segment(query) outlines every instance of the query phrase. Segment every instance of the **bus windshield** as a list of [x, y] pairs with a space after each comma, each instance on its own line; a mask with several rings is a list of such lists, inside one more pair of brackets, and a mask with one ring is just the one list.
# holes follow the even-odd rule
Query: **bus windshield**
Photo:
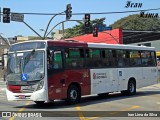
[[44, 76], [44, 51], [40, 50], [38, 51], [32, 50], [34, 51], [21, 52], [15, 53], [17, 52], [11, 53], [9, 54], [8, 63], [7, 67], [8, 67], [7, 71], [7, 75], [6, 79], [9, 81], [20, 81], [22, 80], [21, 76], [24, 74], [25, 74], [29, 77], [27, 77], [27, 81], [41, 80]]

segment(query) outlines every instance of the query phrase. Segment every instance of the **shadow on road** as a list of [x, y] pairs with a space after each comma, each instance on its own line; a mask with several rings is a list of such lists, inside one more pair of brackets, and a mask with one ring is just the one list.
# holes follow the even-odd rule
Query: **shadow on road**
[[[96, 95], [90, 96], [88, 96], [82, 97], [80, 105], [81, 106], [93, 105], [99, 103], [111, 102], [112, 100], [112, 102], [118, 100], [122, 100], [132, 98], [140, 97], [154, 95], [160, 95], [160, 91], [138, 91], [136, 95], [130, 96], [125, 96], [120, 93], [112, 93], [105, 97], [101, 97]], [[16, 108], [20, 108], [25, 107], [27, 111], [28, 108], [29, 109], [33, 109], [31, 110], [38, 109], [44, 109], [42, 110], [49, 109], [59, 109], [63, 108], [61, 109], [68, 108], [75, 108], [75, 105], [69, 105], [63, 100], [57, 100], [53, 102], [45, 102], [47, 103], [40, 105], [36, 105], [33, 101], [32, 103], [28, 105], [19, 106], [13, 107]]]

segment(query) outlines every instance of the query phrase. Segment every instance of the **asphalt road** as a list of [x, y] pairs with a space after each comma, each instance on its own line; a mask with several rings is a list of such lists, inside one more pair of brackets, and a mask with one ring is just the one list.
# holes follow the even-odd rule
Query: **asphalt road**
[[[62, 120], [60, 119], [71, 120], [104, 120], [136, 120], [159, 120], [159, 117], [155, 117], [157, 116], [155, 115], [160, 116], [160, 84], [158, 84], [139, 89], [137, 90], [137, 94], [133, 96], [123, 96], [119, 93], [110, 94], [109, 96], [103, 97], [103, 98], [96, 95], [83, 97], [81, 103], [76, 105], [67, 105], [65, 101], [61, 100], [58, 100], [54, 102], [49, 102], [42, 106], [38, 106], [33, 102], [28, 101], [18, 102], [8, 102], [6, 98], [5, 89], [5, 82], [0, 81], [0, 113], [1, 115], [4, 111], [3, 115], [4, 117], [1, 117], [0, 120], [51, 120], [55, 119]], [[9, 113], [19, 116], [17, 117], [5, 117], [6, 114], [8, 116], [11, 114]], [[53, 117], [50, 116], [55, 116]], [[29, 118], [26, 117], [31, 117]]]

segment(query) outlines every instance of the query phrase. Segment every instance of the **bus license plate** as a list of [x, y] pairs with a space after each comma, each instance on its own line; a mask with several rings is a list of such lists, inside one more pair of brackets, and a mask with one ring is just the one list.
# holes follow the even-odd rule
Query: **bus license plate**
[[25, 95], [19, 95], [19, 99], [25, 99], [26, 98]]

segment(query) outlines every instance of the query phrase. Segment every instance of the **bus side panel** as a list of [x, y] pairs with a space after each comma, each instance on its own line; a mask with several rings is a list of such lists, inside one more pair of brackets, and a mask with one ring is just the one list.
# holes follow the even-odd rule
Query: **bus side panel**
[[107, 93], [111, 92], [118, 91], [118, 81], [117, 68], [110, 68], [106, 69], [91, 69], [91, 94]]
[[66, 81], [67, 85], [67, 89], [72, 83], [78, 83], [80, 85], [81, 89], [81, 93], [82, 97], [84, 95], [90, 95], [91, 91], [91, 87], [90, 74], [90, 70], [86, 69], [82, 69], [76, 70], [77, 69], [73, 70], [66, 70], [65, 73], [67, 77]]
[[53, 71], [53, 75], [50, 71], [50, 74], [48, 71], [48, 99], [51, 100], [63, 98], [63, 91], [64, 93], [63, 88], [64, 90], [66, 86], [60, 82], [62, 81], [60, 80], [66, 79], [66, 76], [64, 72], [60, 72], [55, 74]]
[[64, 70], [63, 72], [57, 73], [48, 77], [48, 94], [49, 100], [59, 99], [63, 99], [67, 98], [67, 92], [69, 85], [76, 83], [78, 83], [80, 85], [81, 89], [81, 95], [89, 95], [90, 93], [90, 83], [89, 70], [83, 70], [85, 69], [79, 70], [73, 69], [75, 70]]
[[157, 67], [143, 67], [143, 85], [140, 87], [143, 87], [155, 84], [158, 82], [158, 72]]
[[126, 90], [127, 90], [128, 84], [128, 82], [130, 78], [134, 78], [136, 81], [136, 87], [138, 88], [143, 84], [142, 81], [143, 78], [141, 77], [143, 76], [142, 69], [141, 67], [131, 67], [133, 68], [130, 67], [126, 68], [128, 67], [124, 68], [118, 68], [119, 83], [119, 91]]
[[128, 82], [128, 81], [130, 78], [134, 78], [136, 81], [136, 88], [139, 88], [151, 85], [156, 84], [158, 80], [158, 76], [156, 67], [134, 67], [130, 68], [118, 68], [119, 83], [120, 87], [119, 85], [119, 91], [123, 90], [127, 90]]

